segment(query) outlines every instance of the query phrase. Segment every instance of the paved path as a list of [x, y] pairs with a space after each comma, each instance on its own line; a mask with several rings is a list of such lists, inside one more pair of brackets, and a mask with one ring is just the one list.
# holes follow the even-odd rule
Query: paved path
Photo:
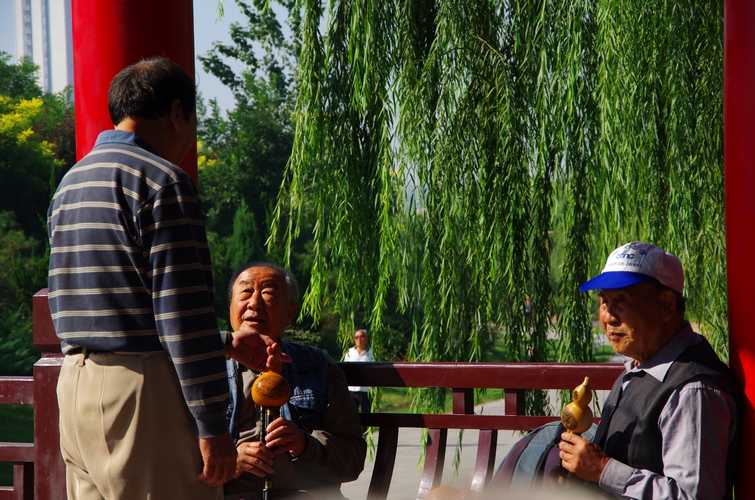
[[[421, 477], [421, 470], [418, 465], [421, 449], [420, 441], [421, 429], [400, 429], [396, 461], [388, 499], [393, 500], [405, 500], [416, 499]], [[451, 486], [461, 490], [469, 488], [473, 473], [477, 450], [478, 430], [464, 431], [462, 440], [461, 457], [458, 474], [454, 477], [453, 460], [458, 440], [458, 431], [449, 431], [442, 485]], [[365, 499], [372, 473], [373, 461], [369, 456], [364, 470], [357, 481], [342, 485], [342, 493], [351, 500]], [[499, 431], [496, 462], [500, 462], [513, 444], [522, 436], [517, 431]], [[476, 413], [493, 414], [503, 414], [503, 401], [498, 401], [477, 408]]]

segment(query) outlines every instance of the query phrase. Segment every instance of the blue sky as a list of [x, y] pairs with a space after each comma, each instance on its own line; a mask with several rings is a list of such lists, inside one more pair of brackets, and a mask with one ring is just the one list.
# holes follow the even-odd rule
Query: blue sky
[[[195, 54], [205, 54], [211, 47], [214, 41], [230, 42], [230, 38], [228, 34], [230, 24], [235, 21], [241, 20], [242, 16], [235, 2], [231, 0], [224, 0], [225, 15], [221, 20], [217, 20], [217, 0], [193, 0], [194, 12]], [[216, 78], [202, 71], [200, 63], [196, 60], [195, 65], [199, 89], [206, 101], [215, 97], [223, 110], [233, 107], [234, 102], [231, 92]], [[13, 0], [0, 0], [0, 51], [8, 52], [15, 57], [13, 25]]]

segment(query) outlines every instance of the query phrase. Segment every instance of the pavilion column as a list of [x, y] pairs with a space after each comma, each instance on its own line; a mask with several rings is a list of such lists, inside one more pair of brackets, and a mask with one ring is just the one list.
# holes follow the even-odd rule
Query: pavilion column
[[741, 452], [736, 490], [736, 498], [755, 498], [755, 483], [751, 475], [751, 450], [755, 448], [755, 348], [751, 310], [755, 296], [755, 48], [755, 2], [744, 0], [724, 0], [724, 152], [727, 262], [730, 347], [730, 361], [744, 393], [740, 444]]
[[[107, 98], [109, 85], [113, 77], [123, 68], [144, 58], [163, 55], [175, 61], [194, 77], [193, 9], [192, 0], [72, 0], [72, 25], [77, 158], [82, 158], [91, 150], [99, 132], [113, 128], [107, 108]], [[196, 151], [189, 153], [181, 166], [197, 182]]]

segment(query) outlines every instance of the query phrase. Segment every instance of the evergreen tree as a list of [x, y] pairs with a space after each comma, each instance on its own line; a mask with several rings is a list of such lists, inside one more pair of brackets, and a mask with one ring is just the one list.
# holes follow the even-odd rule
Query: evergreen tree
[[259, 261], [265, 259], [265, 253], [258, 235], [254, 215], [249, 209], [244, 200], [242, 200], [236, 212], [233, 222], [233, 232], [227, 243], [226, 249], [228, 262], [232, 268], [254, 261]]

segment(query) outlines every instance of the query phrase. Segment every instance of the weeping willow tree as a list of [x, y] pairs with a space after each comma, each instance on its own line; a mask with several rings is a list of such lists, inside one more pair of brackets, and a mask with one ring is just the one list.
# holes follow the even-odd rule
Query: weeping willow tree
[[[271, 243], [285, 246], [300, 235], [304, 211], [313, 218], [311, 282], [304, 296], [303, 311], [317, 319], [328, 297], [340, 318], [344, 343], [353, 330], [357, 311], [367, 311], [372, 342], [380, 344], [390, 290], [398, 291], [398, 307], [415, 319], [408, 359], [424, 361], [476, 361], [484, 358], [492, 330], [503, 335], [511, 361], [542, 361], [547, 355], [547, 332], [555, 330], [560, 341], [557, 359], [581, 363], [594, 359], [591, 297], [577, 291], [579, 285], [600, 270], [610, 250], [632, 239], [650, 241], [676, 253], [685, 265], [689, 313], [723, 356], [727, 357], [722, 144], [722, 6], [720, 2], [636, 0], [379, 0], [299, 0], [301, 22], [295, 142], [278, 205]], [[534, 300], [531, 326], [525, 317], [525, 294]], [[535, 394], [530, 409], [547, 404]]]

